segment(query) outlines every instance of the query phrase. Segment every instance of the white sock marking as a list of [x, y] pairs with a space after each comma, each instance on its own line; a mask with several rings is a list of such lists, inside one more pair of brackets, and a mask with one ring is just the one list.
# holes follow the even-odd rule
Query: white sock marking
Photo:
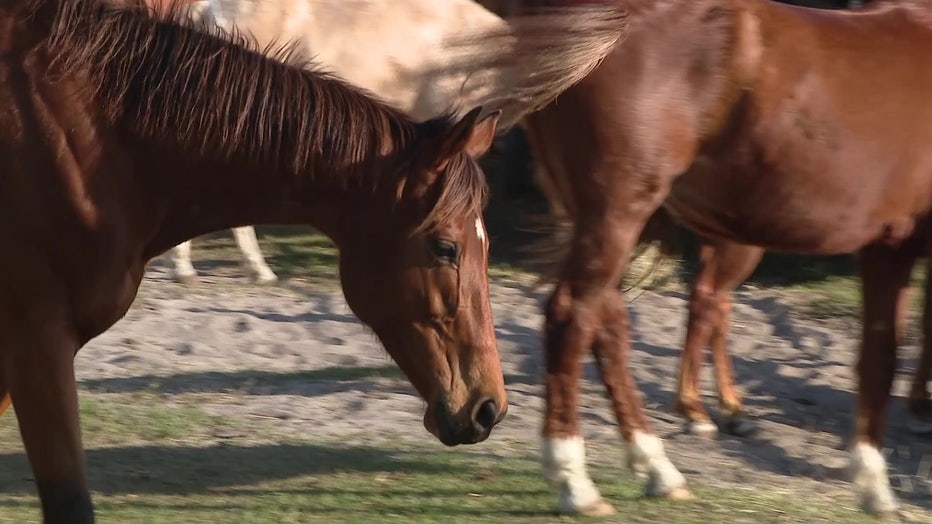
[[686, 484], [685, 478], [670, 461], [665, 453], [662, 441], [656, 435], [635, 431], [628, 454], [628, 463], [630, 468], [636, 472], [646, 473], [648, 480], [646, 491], [649, 496], [667, 496], [679, 488], [684, 488]]
[[601, 498], [600, 493], [586, 472], [584, 442], [583, 437], [576, 436], [568, 438], [544, 438], [542, 448], [544, 476], [559, 493], [559, 510], [563, 513], [576, 513], [599, 502]]
[[877, 448], [867, 443], [860, 442], [853, 447], [850, 454], [851, 479], [859, 494], [863, 509], [873, 513], [888, 513], [896, 511], [898, 503], [889, 483], [885, 459]]

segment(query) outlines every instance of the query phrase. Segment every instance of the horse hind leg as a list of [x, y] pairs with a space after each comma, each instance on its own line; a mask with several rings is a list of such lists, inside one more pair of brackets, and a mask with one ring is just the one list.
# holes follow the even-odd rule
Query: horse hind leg
[[727, 432], [741, 436], [749, 435], [755, 428], [744, 418], [741, 399], [734, 385], [734, 374], [731, 359], [727, 351], [727, 336], [730, 329], [730, 319], [732, 307], [731, 294], [735, 288], [749, 276], [758, 265], [764, 251], [756, 247], [728, 242], [714, 244], [702, 239], [699, 251], [700, 266], [690, 298], [686, 338], [681, 359], [675, 405], [675, 409], [687, 419], [687, 431], [698, 435], [713, 436], [719, 431], [702, 405], [699, 384], [703, 348], [711, 346], [720, 409], [724, 417], [724, 427]]
[[876, 514], [893, 514], [899, 505], [889, 483], [886, 461], [881, 452], [896, 367], [899, 309], [904, 302], [903, 296], [908, 289], [911, 270], [917, 255], [904, 249], [897, 249], [884, 246], [873, 246], [862, 251], [860, 255], [863, 300], [862, 343], [857, 364], [858, 389], [855, 416], [854, 444], [850, 453], [850, 473], [862, 506], [866, 511]]
[[277, 275], [271, 270], [264, 259], [256, 236], [255, 229], [251, 226], [237, 227], [233, 229], [233, 236], [243, 256], [242, 264], [245, 272], [250, 279], [257, 283], [264, 284], [276, 282], [278, 279]]

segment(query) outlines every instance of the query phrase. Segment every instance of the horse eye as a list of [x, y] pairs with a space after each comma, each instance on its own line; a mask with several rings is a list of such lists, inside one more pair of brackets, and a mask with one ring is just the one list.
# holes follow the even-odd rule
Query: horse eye
[[446, 240], [437, 239], [433, 240], [431, 245], [434, 256], [441, 262], [452, 264], [457, 264], [459, 257], [459, 246], [454, 242]]

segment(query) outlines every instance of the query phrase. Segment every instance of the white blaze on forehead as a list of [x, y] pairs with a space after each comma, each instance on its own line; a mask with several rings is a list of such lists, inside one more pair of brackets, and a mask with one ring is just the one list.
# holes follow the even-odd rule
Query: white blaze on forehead
[[482, 221], [481, 217], [477, 217], [475, 223], [476, 232], [479, 239], [484, 243], [486, 239], [486, 233]]

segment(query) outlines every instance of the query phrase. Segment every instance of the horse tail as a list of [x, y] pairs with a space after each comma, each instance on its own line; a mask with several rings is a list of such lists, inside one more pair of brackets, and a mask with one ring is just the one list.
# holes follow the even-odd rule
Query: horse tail
[[[620, 4], [602, 1], [598, 3], [580, 3], [568, 6], [528, 7], [504, 18], [504, 23], [481, 29], [460, 32], [448, 38], [443, 45], [450, 58], [437, 66], [435, 74], [458, 75], [462, 78], [459, 99], [474, 100], [487, 111], [502, 110], [499, 130], [504, 131], [520, 121], [522, 117], [547, 105], [561, 93], [583, 79], [601, 63], [627, 35], [627, 14]], [[462, 107], [456, 109], [467, 110], [472, 108]]]

